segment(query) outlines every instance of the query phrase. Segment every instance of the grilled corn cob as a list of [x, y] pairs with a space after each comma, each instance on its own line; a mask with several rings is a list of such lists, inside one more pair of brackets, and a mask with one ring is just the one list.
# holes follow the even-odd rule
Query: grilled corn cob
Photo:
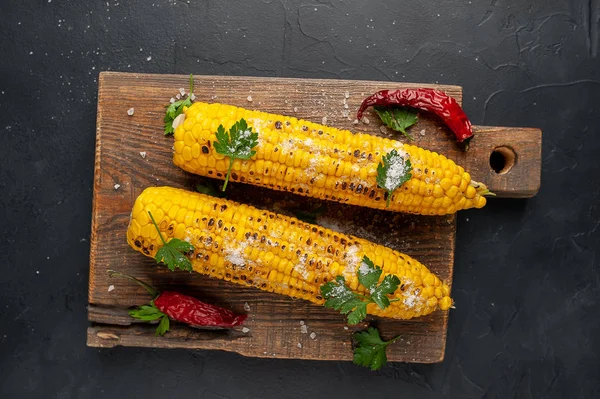
[[452, 304], [449, 287], [419, 262], [404, 254], [359, 238], [339, 233], [292, 218], [219, 198], [168, 187], [154, 187], [145, 189], [135, 202], [127, 234], [128, 243], [135, 249], [153, 258], [161, 244], [158, 232], [149, 218], [150, 211], [165, 239], [176, 238], [190, 242], [196, 249], [189, 255], [194, 271], [240, 284], [307, 300], [317, 304], [325, 303], [320, 294], [320, 286], [340, 275], [344, 276], [349, 287], [356, 292], [365, 294], [365, 288], [358, 284], [357, 269], [364, 255], [383, 268], [382, 278], [389, 273], [399, 277], [401, 285], [389, 299], [396, 298], [387, 309], [382, 309], [371, 303], [367, 309], [369, 314], [394, 318], [407, 319], [428, 314], [438, 309], [447, 310]]
[[243, 117], [259, 136], [259, 144], [256, 148], [257, 153], [249, 160], [234, 160], [230, 180], [248, 183], [307, 196], [374, 208], [386, 209], [387, 192], [376, 185], [377, 166], [384, 155], [394, 149], [401, 155], [409, 158], [413, 167], [412, 178], [393, 193], [388, 210], [428, 215], [450, 214], [462, 209], [483, 207], [486, 202], [485, 193], [489, 192], [483, 184], [474, 182], [464, 169], [442, 155], [413, 146], [384, 138], [342, 130], [290, 117], [249, 110], [229, 105], [197, 102], [184, 110], [185, 120], [176, 127], [174, 134], [174, 163], [186, 171], [205, 176], [224, 179], [229, 165], [228, 159], [216, 151], [213, 144], [218, 126], [222, 124], [226, 130]]

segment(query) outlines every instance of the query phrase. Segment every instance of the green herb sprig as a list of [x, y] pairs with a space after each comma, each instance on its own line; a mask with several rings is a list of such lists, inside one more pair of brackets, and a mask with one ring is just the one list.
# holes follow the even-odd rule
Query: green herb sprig
[[187, 98], [176, 101], [167, 106], [166, 113], [164, 119], [164, 136], [169, 135], [175, 133], [172, 125], [175, 118], [183, 113], [183, 107], [189, 107], [192, 105], [193, 87], [193, 76], [194, 75], [190, 74], [190, 88], [189, 93]]
[[405, 107], [395, 107], [375, 106], [374, 109], [384, 124], [393, 130], [401, 133], [412, 141], [413, 139], [411, 135], [405, 130], [416, 123], [418, 119], [417, 112], [413, 109]]
[[219, 125], [216, 134], [216, 140], [214, 143], [214, 147], [217, 153], [230, 157], [230, 161], [226, 177], [221, 191], [225, 191], [230, 178], [232, 166], [235, 159], [249, 159], [257, 153], [252, 149], [258, 145], [258, 132], [252, 132], [252, 128], [247, 126], [246, 121], [242, 118], [233, 125], [227, 133], [223, 125]]
[[361, 331], [354, 333], [353, 337], [357, 344], [354, 350], [353, 363], [362, 366], [367, 367], [374, 371], [378, 370], [387, 363], [386, 347], [401, 337], [399, 336], [388, 341], [382, 340], [378, 331], [375, 327], [370, 327], [365, 331]]
[[387, 192], [386, 207], [389, 207], [392, 195], [395, 190], [403, 184], [412, 178], [412, 166], [409, 158], [406, 159], [394, 149], [382, 157], [382, 161], [378, 164], [376, 180], [378, 186]]
[[193, 270], [191, 262], [185, 255], [195, 250], [193, 245], [185, 241], [175, 238], [173, 238], [167, 242], [164, 238], [158, 226], [151, 213], [152, 212], [148, 212], [151, 220], [154, 225], [163, 244], [163, 245], [157, 252], [155, 256], [157, 263], [163, 262], [172, 272], [177, 268], [186, 271], [191, 271]]
[[348, 315], [348, 324], [355, 325], [365, 319], [367, 314], [367, 305], [371, 303], [375, 303], [382, 309], [387, 308], [391, 302], [387, 295], [394, 293], [400, 284], [400, 280], [397, 276], [389, 274], [385, 276], [380, 284], [378, 283], [383, 270], [379, 267], [375, 266], [373, 262], [365, 255], [357, 271], [358, 282], [366, 288], [370, 295], [363, 295], [352, 291], [347, 285], [343, 276], [337, 276], [334, 281], [328, 282], [320, 287], [321, 295], [326, 299], [324, 306], [340, 311], [340, 313]]
[[152, 321], [160, 319], [160, 321], [157, 327], [155, 334], [157, 336], [162, 336], [169, 330], [170, 326], [170, 322], [169, 318], [166, 314], [162, 312], [155, 306], [154, 301], [151, 301], [150, 305], [143, 305], [129, 311], [129, 315], [134, 318], [145, 321]]

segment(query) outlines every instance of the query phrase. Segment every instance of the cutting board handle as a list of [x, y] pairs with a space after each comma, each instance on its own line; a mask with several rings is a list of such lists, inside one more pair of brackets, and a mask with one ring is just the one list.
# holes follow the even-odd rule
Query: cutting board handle
[[474, 180], [484, 182], [497, 197], [512, 198], [531, 198], [539, 191], [541, 179], [541, 165], [542, 133], [540, 129], [529, 128], [473, 126], [475, 134], [467, 151], [457, 155], [455, 160], [469, 172]]

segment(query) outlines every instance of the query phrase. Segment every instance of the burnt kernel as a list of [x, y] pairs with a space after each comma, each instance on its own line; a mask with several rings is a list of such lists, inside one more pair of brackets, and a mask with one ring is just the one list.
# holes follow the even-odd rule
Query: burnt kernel
[[249, 221], [253, 221], [254, 220], [253, 216], [250, 216], [246, 219]]
[[296, 223], [293, 219], [291, 222], [290, 220], [290, 225], [295, 225]]
[[360, 149], [359, 151], [358, 149], [354, 151], [354, 155], [355, 157], [359, 157], [360, 155]]
[[229, 272], [225, 274], [226, 279], [227, 278], [231, 278], [231, 274]]
[[212, 175], [213, 173], [213, 171], [212, 170], [208, 170], [208, 174]]
[[286, 245], [282, 245], [281, 248], [283, 250], [287, 249], [286, 248]]
[[376, 201], [380, 201], [382, 199], [378, 196], [374, 199]]
[[256, 240], [258, 239], [258, 234], [256, 231], [253, 235], [253, 239]]
[[246, 281], [247, 278], [246, 275], [241, 275], [240, 277], [242, 281]]
[[337, 190], [339, 185], [339, 181], [336, 181], [335, 185], [335, 189]]
[[236, 172], [232, 172], [231, 175], [231, 179], [234, 180], [238, 180], [238, 176], [239, 177]]
[[281, 129], [282, 127], [282, 122], [280, 121], [276, 121], [274, 125], [276, 129]]
[[150, 253], [146, 247], [144, 247], [143, 249], [142, 247], [142, 252], [147, 255], [151, 254]]
[[259, 217], [258, 219], [257, 217], [257, 221], [259, 224], [262, 220], [263, 219]]
[[285, 125], [288, 126], [292, 125], [291, 124], [289, 121], [285, 121]]
[[241, 176], [240, 180], [241, 182], [245, 182], [246, 180], [247, 179], [243, 176]]
[[249, 173], [250, 175], [254, 175], [254, 171], [252, 170], [250, 170]]
[[245, 235], [245, 239], [249, 239], [251, 235], [251, 234], [250, 232], [246, 232]]
[[217, 226], [220, 228], [224, 227], [223, 226], [223, 221], [219, 219], [217, 223]]
[[369, 198], [372, 199], [373, 199], [375, 194], [375, 190], [373, 189], [372, 189], [369, 194]]
[[314, 176], [313, 178], [310, 179], [310, 184], [314, 184], [315, 180]]
[[297, 256], [301, 256], [302, 253], [301, 250], [297, 250], [296, 253]]
[[373, 157], [372, 153], [369, 153], [367, 157], [368, 160], [371, 161], [372, 161]]
[[235, 232], [236, 230], [234, 226], [231, 226], [231, 232]]
[[220, 208], [221, 212], [225, 211], [227, 209], [227, 205], [223, 204]]
[[358, 184], [358, 185], [355, 192], [358, 194], [360, 194], [362, 192], [363, 188], [362, 184]]
[[135, 240], [135, 242], [134, 243], [136, 247], [140, 248], [142, 245], [142, 244], [139, 240]]
[[279, 151], [279, 148], [277, 147], [275, 147], [273, 151], [275, 153]]
[[317, 232], [317, 228], [316, 227], [312, 227], [312, 232], [316, 233]]
[[324, 237], [324, 231], [323, 230], [319, 230], [319, 235], [322, 237]]
[[304, 131], [308, 131], [308, 127], [304, 125], [302, 127], [303, 132]]
[[366, 152], [364, 152], [361, 154], [361, 158], [364, 159], [366, 158]]
[[342, 237], [340, 240], [340, 243], [345, 246], [347, 244], [347, 240], [346, 239]]
[[223, 174], [219, 172], [217, 172], [216, 176], [217, 174], [217, 177], [223, 177]]
[[314, 258], [311, 258], [309, 262], [309, 266], [312, 266], [310, 267], [314, 266], [315, 262]]
[[424, 171], [425, 174], [428, 174], [429, 170], [427, 166]]
[[318, 130], [317, 134], [318, 133], [320, 135], [324, 134], [323, 133], [323, 131], [322, 130]]
[[388, 201], [387, 200], [389, 196], [389, 193], [386, 191], [383, 196], [384, 200]]
[[213, 240], [212, 237], [208, 236], [210, 237], [207, 237], [205, 241], [205, 245], [208, 245], [212, 244]]
[[265, 168], [264, 171], [265, 174], [268, 174], [269, 170], [269, 168]]
[[212, 227], [215, 223], [215, 222], [214, 218], [211, 218], [208, 222], [208, 227]]
[[155, 250], [154, 249], [154, 244], [150, 244], [149, 249], [151, 251]]
[[405, 290], [405, 284], [401, 284], [400, 288], [402, 292], [403, 291]]
[[268, 286], [267, 285], [266, 283], [262, 283], [261, 286], [262, 289], [264, 289]]
[[201, 260], [204, 255], [201, 253], [197, 253], [196, 255], [196, 259]]
[[346, 190], [347, 186], [348, 186], [347, 182], [343, 181], [341, 186], [342, 190]]
[[335, 148], [334, 149], [334, 153], [338, 153], [339, 151], [339, 149]]
[[298, 193], [303, 193], [303, 189], [302, 188], [298, 188]]
[[354, 191], [355, 187], [355, 185], [352, 181], [349, 185], [349, 189], [352, 191]]
[[264, 235], [262, 235], [260, 241], [261, 243], [265, 243], [266, 239], [266, 236]]
[[339, 236], [335, 235], [333, 236], [334, 242], [339, 242]]
[[290, 151], [289, 154], [291, 156], [293, 156], [293, 151]]
[[332, 245], [329, 245], [326, 250], [328, 252], [326, 253], [332, 254], [334, 253], [334, 249]]
[[269, 214], [269, 218], [272, 219], [274, 218], [274, 214]]
[[206, 154], [210, 153], [209, 152], [209, 148], [206, 146], [202, 146], [202, 148], [201, 148], [203, 153]]
[[216, 210], [218, 205], [216, 202], [213, 206], [213, 210]]

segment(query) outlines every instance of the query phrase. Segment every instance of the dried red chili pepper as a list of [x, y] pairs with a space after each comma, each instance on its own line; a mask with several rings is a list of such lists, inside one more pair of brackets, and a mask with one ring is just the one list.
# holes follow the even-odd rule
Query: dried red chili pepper
[[157, 329], [157, 335], [163, 335], [169, 328], [169, 319], [185, 323], [192, 326], [203, 327], [212, 327], [229, 328], [243, 324], [248, 315], [237, 314], [231, 311], [215, 305], [208, 304], [190, 296], [175, 292], [167, 291], [161, 293], [149, 285], [138, 279], [112, 270], [108, 270], [109, 276], [113, 277], [115, 276], [130, 279], [145, 288], [154, 297], [149, 305], [143, 305], [129, 312], [132, 317], [142, 320], [149, 321], [161, 320]]
[[364, 110], [369, 107], [378, 105], [385, 106], [399, 105], [411, 107], [434, 113], [441, 118], [448, 127], [452, 130], [456, 137], [458, 142], [468, 142], [473, 136], [472, 126], [471, 123], [458, 103], [451, 97], [441, 91], [427, 88], [410, 88], [398, 90], [384, 90], [377, 92], [363, 100], [363, 101], [357, 113], [357, 119], [361, 120]]

